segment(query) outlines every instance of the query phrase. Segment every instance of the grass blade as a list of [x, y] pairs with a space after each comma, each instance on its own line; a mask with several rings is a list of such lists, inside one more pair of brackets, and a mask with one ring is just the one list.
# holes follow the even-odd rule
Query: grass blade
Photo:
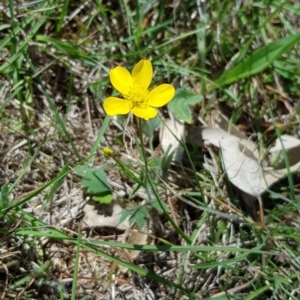
[[239, 64], [228, 70], [223, 73], [216, 82], [216, 85], [220, 87], [237, 81], [238, 80], [249, 77], [258, 73], [262, 71], [269, 66], [280, 56], [287, 51], [294, 45], [300, 41], [300, 33], [278, 40], [267, 45], [262, 48], [257, 50], [251, 55]]

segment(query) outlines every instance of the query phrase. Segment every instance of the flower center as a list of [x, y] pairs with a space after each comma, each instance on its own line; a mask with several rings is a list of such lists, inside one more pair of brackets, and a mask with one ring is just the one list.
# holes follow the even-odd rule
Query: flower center
[[144, 89], [138, 86], [133, 86], [135, 87], [132, 87], [127, 95], [123, 95], [125, 99], [131, 101], [132, 103], [132, 108], [134, 107], [141, 108], [143, 109], [148, 107], [148, 100], [147, 96], [149, 92], [147, 89]]

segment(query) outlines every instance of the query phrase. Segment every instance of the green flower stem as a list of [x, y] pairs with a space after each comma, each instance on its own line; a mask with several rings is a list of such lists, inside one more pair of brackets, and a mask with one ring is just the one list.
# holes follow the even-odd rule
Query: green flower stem
[[[191, 241], [185, 234], [175, 223], [172, 218], [171, 218], [163, 205], [156, 188], [156, 184], [152, 179], [149, 173], [147, 157], [146, 158], [146, 153], [143, 141], [143, 134], [142, 130], [143, 120], [139, 118], [138, 120], [139, 134], [140, 145], [142, 152], [142, 158], [144, 162], [145, 168], [145, 174], [146, 184], [150, 184], [152, 190], [164, 214], [173, 227], [177, 232], [186, 242], [189, 246], [191, 243]], [[146, 188], [147, 190], [147, 185]]]
[[127, 177], [140, 184], [140, 179], [136, 176], [132, 170], [132, 168], [122, 162], [121, 160], [114, 156], [112, 156], [112, 158], [124, 173]]
[[142, 156], [143, 156], [142, 158], [145, 165], [145, 168], [146, 176], [147, 178], [148, 166], [148, 165], [146, 153], [143, 141], [143, 129], [142, 131], [143, 125], [143, 120], [140, 118], [138, 118], [138, 125], [140, 146], [142, 151]]

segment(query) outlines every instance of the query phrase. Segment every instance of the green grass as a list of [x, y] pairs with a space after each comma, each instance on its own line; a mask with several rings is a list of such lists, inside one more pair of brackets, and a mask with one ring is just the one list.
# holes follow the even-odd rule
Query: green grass
[[[184, 154], [182, 164], [172, 163], [169, 154], [161, 152], [158, 130], [171, 115], [184, 120], [186, 133], [197, 132], [199, 123], [209, 123], [215, 111], [220, 111], [247, 136], [256, 142], [265, 164], [268, 159], [265, 154], [277, 138], [284, 134], [299, 136], [300, 59], [299, 8], [296, 1], [190, 1], [110, 1], [78, 1], [54, 0], [20, 6], [9, 0], [0, 13], [0, 114], [1, 120], [0, 171], [0, 242], [1, 256], [0, 276], [1, 296], [19, 299], [41, 299], [46, 295], [55, 299], [94, 299], [111, 297], [114, 289], [117, 297], [146, 298], [145, 293], [153, 293], [157, 299], [300, 299], [299, 222], [299, 176], [288, 173], [287, 180], [277, 184], [276, 190], [263, 195], [265, 207], [264, 225], [254, 222], [236, 192], [232, 191], [224, 175], [219, 150], [183, 144]], [[130, 70], [141, 59], [150, 59], [155, 70], [152, 86], [171, 82], [178, 92], [172, 103], [162, 109], [158, 118], [143, 123], [130, 116], [107, 117], [102, 107], [105, 98], [116, 93], [109, 81], [108, 71], [119, 64]], [[109, 193], [123, 206], [123, 219], [129, 214], [131, 226], [125, 233], [114, 228], [87, 230], [84, 224], [82, 211], [89, 196], [101, 202]], [[101, 166], [105, 171], [104, 177], [91, 176], [91, 183], [82, 184], [75, 171], [78, 166], [93, 170]], [[147, 232], [147, 242], [140, 245], [131, 239], [135, 230]], [[101, 150], [106, 147], [113, 148], [113, 158], [105, 158]], [[288, 154], [283, 152], [286, 168], [290, 170]], [[139, 251], [139, 256], [133, 259], [127, 251]]]

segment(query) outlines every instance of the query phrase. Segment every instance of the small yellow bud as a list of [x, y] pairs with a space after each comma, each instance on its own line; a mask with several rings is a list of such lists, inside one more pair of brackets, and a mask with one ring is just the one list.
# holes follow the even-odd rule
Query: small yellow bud
[[114, 153], [114, 152], [111, 148], [107, 148], [107, 147], [102, 150], [103, 155], [107, 158], [113, 157]]

